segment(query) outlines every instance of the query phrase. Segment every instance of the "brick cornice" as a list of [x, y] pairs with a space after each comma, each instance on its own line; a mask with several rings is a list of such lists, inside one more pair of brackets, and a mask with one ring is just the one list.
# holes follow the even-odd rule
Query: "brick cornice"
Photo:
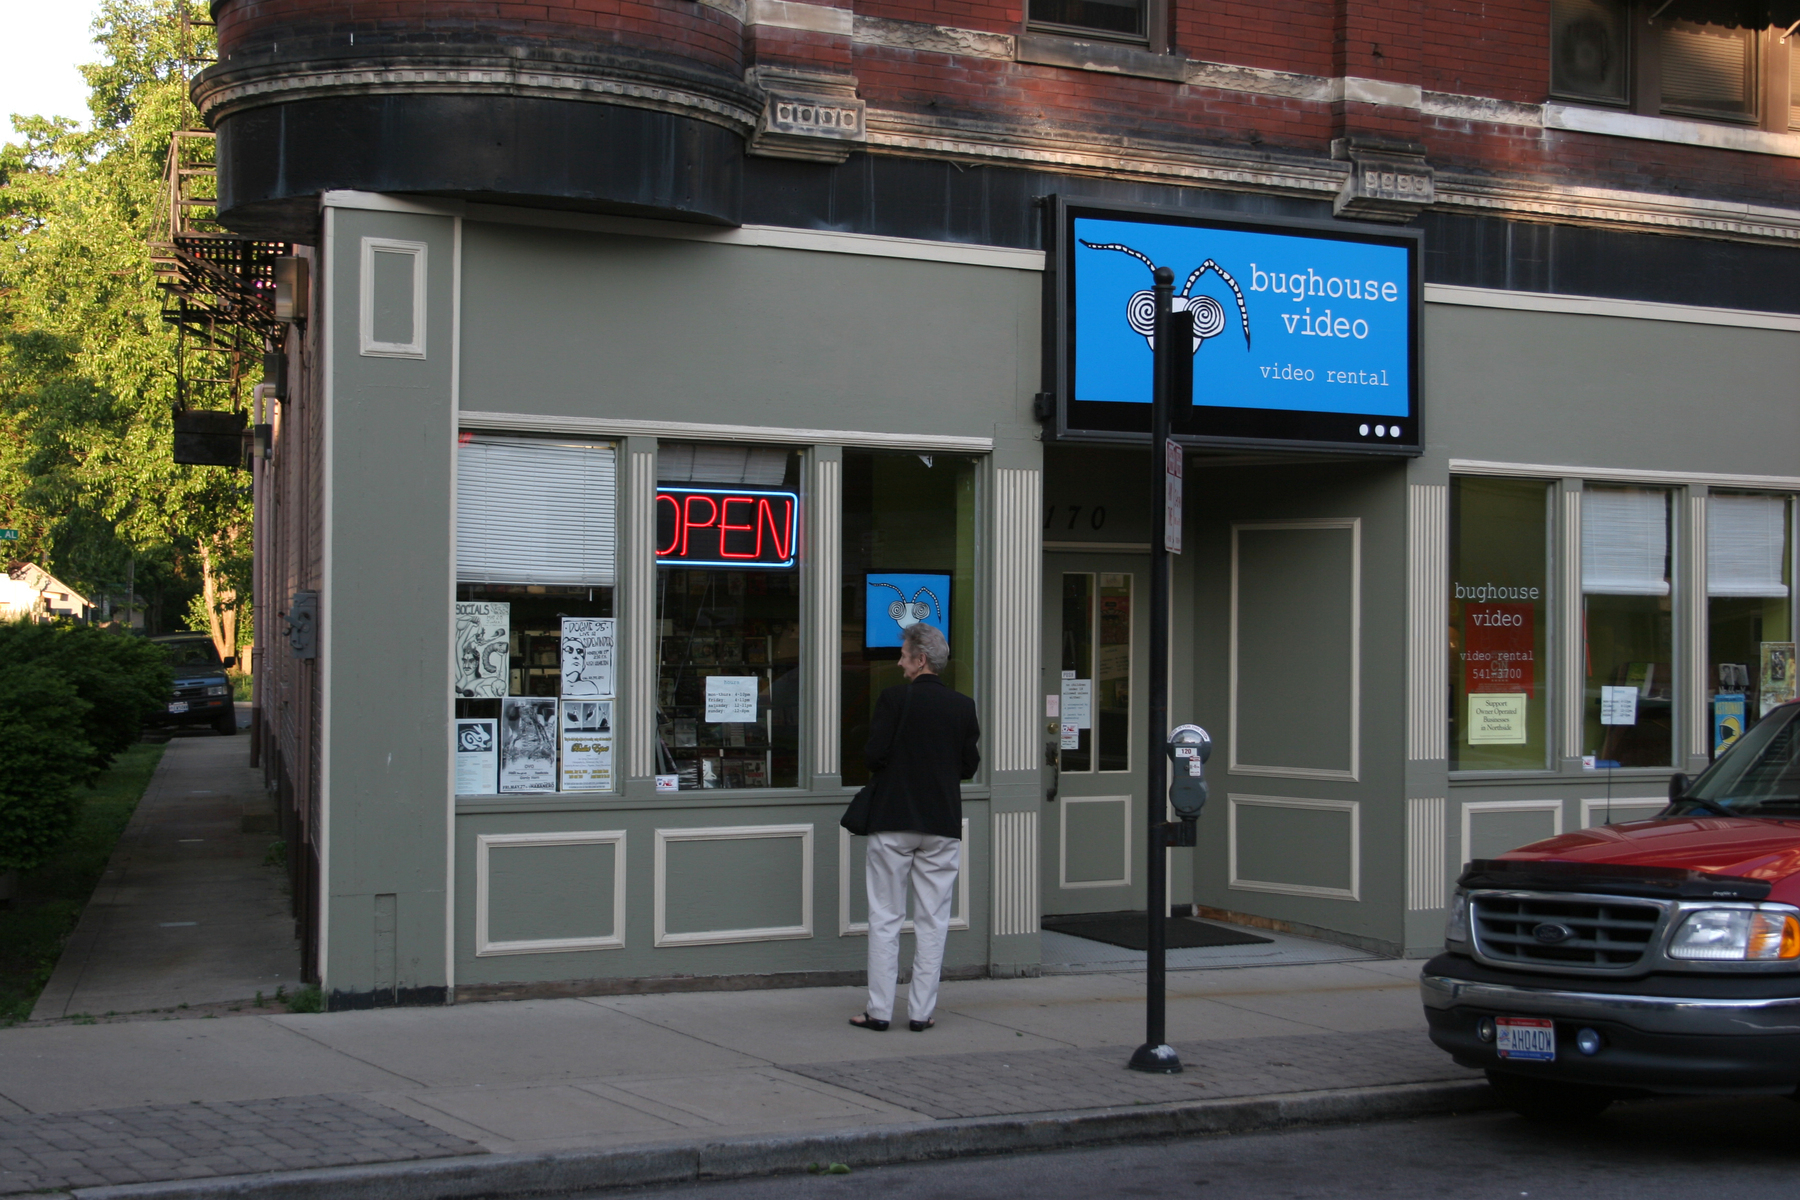
[[255, 63], [235, 60], [208, 68], [193, 83], [194, 102], [209, 125], [245, 109], [303, 100], [357, 95], [422, 94], [502, 95], [608, 103], [671, 113], [717, 124], [746, 137], [754, 127], [763, 105], [758, 91], [736, 80], [682, 64], [633, 53], [523, 58], [444, 46], [429, 53], [400, 53]]

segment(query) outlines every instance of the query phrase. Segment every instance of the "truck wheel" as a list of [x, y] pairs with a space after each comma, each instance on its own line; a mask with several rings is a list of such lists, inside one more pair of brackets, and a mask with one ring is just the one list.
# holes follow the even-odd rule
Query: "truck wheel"
[[1533, 1121], [1565, 1121], [1592, 1118], [1604, 1111], [1614, 1100], [1614, 1095], [1605, 1089], [1592, 1086], [1545, 1079], [1533, 1079], [1489, 1069], [1486, 1076], [1500, 1104]]
[[213, 725], [216, 732], [222, 735], [232, 736], [237, 734], [238, 730], [235, 708], [228, 708]]

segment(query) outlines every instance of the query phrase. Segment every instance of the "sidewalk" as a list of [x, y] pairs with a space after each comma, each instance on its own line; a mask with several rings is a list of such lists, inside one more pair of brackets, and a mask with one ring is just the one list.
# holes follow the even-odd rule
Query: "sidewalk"
[[[291, 1171], [230, 1195], [404, 1195], [410, 1178], [435, 1197], [652, 1180], [678, 1169], [694, 1174], [795, 1169], [812, 1153], [870, 1162], [1065, 1143], [1072, 1135], [1115, 1138], [1318, 1117], [1346, 1119], [1479, 1105], [1480, 1088], [1426, 1040], [1412, 962], [1366, 961], [1178, 972], [1169, 977], [1168, 1029], [1189, 1070], [1172, 1077], [1131, 1074], [1122, 1065], [1142, 1034], [1143, 974], [1130, 971], [946, 983], [933, 1031], [869, 1034], [844, 1023], [863, 1006], [860, 988], [831, 988], [566, 999], [343, 1013], [20, 1026], [0, 1032], [0, 1193]], [[373, 1182], [320, 1168], [412, 1161]]]
[[298, 987], [299, 954], [280, 871], [264, 866], [264, 857], [277, 837], [274, 811], [259, 771], [247, 767], [248, 738], [218, 736], [208, 730], [174, 735], [32, 1013], [32, 1020], [234, 1002]]

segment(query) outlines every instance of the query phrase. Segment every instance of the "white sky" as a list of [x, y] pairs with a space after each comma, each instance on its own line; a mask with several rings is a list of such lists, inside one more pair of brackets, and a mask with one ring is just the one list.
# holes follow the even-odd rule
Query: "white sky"
[[15, 113], [71, 117], [88, 124], [87, 87], [76, 66], [98, 60], [100, 50], [91, 40], [90, 25], [99, 5], [93, 0], [0, 0], [0, 141], [14, 140], [9, 116]]

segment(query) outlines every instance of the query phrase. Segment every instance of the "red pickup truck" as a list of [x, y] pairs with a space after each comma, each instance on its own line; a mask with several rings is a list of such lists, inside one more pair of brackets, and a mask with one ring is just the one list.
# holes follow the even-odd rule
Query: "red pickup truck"
[[1425, 964], [1420, 984], [1432, 1040], [1463, 1065], [1484, 1070], [1503, 1103], [1529, 1116], [1559, 1120], [1597, 1113], [1617, 1098], [1666, 1093], [1774, 1093], [1800, 1097], [1800, 703], [1770, 712], [1695, 780], [1674, 775], [1669, 806], [1654, 819], [1581, 830], [1466, 865], [1448, 913], [1445, 951]]

